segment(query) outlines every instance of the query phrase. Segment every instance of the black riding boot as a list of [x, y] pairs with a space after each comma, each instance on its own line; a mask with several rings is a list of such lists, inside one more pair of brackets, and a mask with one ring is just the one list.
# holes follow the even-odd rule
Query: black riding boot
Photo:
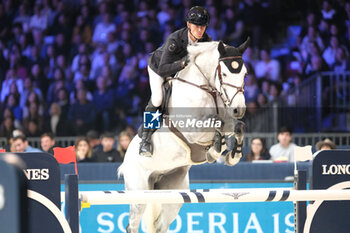
[[[153, 147], [151, 141], [152, 134], [155, 132], [155, 129], [146, 129], [142, 126], [141, 140], [140, 144], [139, 153], [140, 155], [149, 157], [152, 156], [153, 152]], [[145, 109], [145, 111], [154, 112], [158, 110], [160, 108], [158, 107], [152, 106], [151, 99]]]

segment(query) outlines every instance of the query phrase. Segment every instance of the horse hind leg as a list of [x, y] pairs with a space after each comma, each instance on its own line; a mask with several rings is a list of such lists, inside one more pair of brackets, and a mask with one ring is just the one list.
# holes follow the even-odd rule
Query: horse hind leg
[[130, 206], [129, 219], [129, 223], [126, 230], [127, 233], [138, 233], [139, 231], [140, 223], [145, 210], [146, 206], [145, 204], [131, 204]]
[[162, 204], [161, 206], [161, 210], [160, 214], [156, 220], [155, 223], [156, 229], [156, 233], [166, 233], [168, 230], [170, 225], [176, 218], [182, 206], [182, 204]]
[[[188, 174], [189, 166], [180, 167], [165, 175], [162, 178], [155, 186], [158, 189], [189, 189], [189, 183]], [[156, 233], [166, 233], [170, 225], [176, 218], [182, 206], [182, 203], [178, 204], [163, 204], [160, 206], [161, 208], [158, 216], [154, 222], [155, 230], [156, 228]]]

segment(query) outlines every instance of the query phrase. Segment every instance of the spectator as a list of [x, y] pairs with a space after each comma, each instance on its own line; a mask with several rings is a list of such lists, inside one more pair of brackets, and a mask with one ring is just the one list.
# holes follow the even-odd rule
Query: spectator
[[89, 130], [87, 133], [87, 139], [91, 148], [92, 148], [93, 152], [95, 152], [102, 149], [102, 147], [98, 132], [95, 130]]
[[124, 160], [125, 154], [132, 139], [132, 137], [129, 132], [125, 131], [123, 131], [119, 134], [118, 147], [117, 145], [117, 150], [120, 154], [120, 155]]
[[333, 66], [333, 70], [337, 72], [349, 71], [350, 69], [350, 62], [346, 53], [346, 50], [342, 47], [338, 47], [336, 51], [336, 60]]
[[87, 85], [89, 85], [89, 82], [84, 82], [83, 80], [79, 80], [75, 82], [75, 85], [73, 91], [71, 91], [69, 98], [70, 104], [73, 104], [77, 102], [77, 94], [79, 90], [84, 89], [87, 91], [86, 96], [87, 100], [91, 101], [93, 100], [93, 96], [91, 92], [86, 88], [88, 88]]
[[271, 59], [269, 51], [266, 49], [262, 49], [260, 52], [260, 59], [257, 63], [255, 67], [256, 77], [260, 79], [260, 78], [264, 78], [264, 77], [272, 81], [281, 81], [280, 72], [280, 65], [278, 60], [272, 59]]
[[44, 64], [45, 70], [46, 75], [47, 73], [47, 78], [51, 80], [52, 79], [54, 75], [54, 71], [56, 67], [56, 50], [54, 45], [53, 44], [46, 45], [43, 46], [46, 48], [42, 49], [46, 51], [44, 53], [42, 56], [45, 60], [43, 66]]
[[324, 47], [324, 44], [315, 27], [309, 26], [308, 29], [307, 35], [304, 37], [300, 45], [300, 52], [301, 50], [304, 55], [303, 56], [304, 58], [308, 57], [304, 54], [310, 54], [310, 43], [316, 43], [317, 47], [321, 50], [319, 51], [323, 51]]
[[66, 116], [62, 115], [61, 107], [57, 102], [51, 104], [49, 112], [49, 116], [45, 121], [44, 130], [45, 132], [49, 132], [57, 136], [68, 136], [72, 135], [72, 131], [69, 123], [67, 120]]
[[271, 155], [272, 160], [276, 161], [283, 161], [294, 162], [294, 148], [295, 144], [291, 142], [292, 140], [292, 131], [287, 127], [284, 126], [279, 129], [278, 136], [278, 141], [280, 142], [272, 146], [271, 147], [269, 151]]
[[41, 123], [36, 119], [31, 119], [27, 122], [27, 126], [24, 130], [25, 134], [29, 137], [40, 137], [41, 133], [42, 135], [42, 129], [41, 131], [39, 124]]
[[6, 97], [5, 102], [5, 108], [7, 108], [12, 111], [16, 120], [20, 122], [22, 121], [22, 110], [19, 105], [19, 96], [14, 94], [10, 94]]
[[43, 152], [46, 152], [52, 155], [54, 155], [53, 147], [55, 146], [55, 142], [54, 135], [51, 133], [45, 133], [41, 135], [41, 148]]
[[[80, 62], [81, 62], [80, 57], [86, 55], [88, 52], [88, 48], [87, 44], [83, 43], [78, 46], [78, 54], [75, 54], [73, 58], [71, 66], [71, 70], [73, 73], [78, 71], [79, 70]], [[84, 58], [89, 61], [89, 59], [88, 57]]]
[[20, 105], [23, 109], [26, 104], [27, 99], [29, 95], [29, 93], [33, 92], [37, 94], [35, 95], [39, 98], [40, 102], [43, 101], [42, 94], [42, 93], [41, 89], [35, 86], [34, 87], [33, 80], [30, 78], [26, 78], [24, 81], [24, 89], [22, 93], [21, 92], [20, 101]]
[[[238, 15], [233, 8], [226, 8], [223, 20], [223, 24], [225, 29], [225, 31], [224, 35], [226, 35], [225, 42], [226, 40], [228, 44], [236, 46], [241, 44], [245, 40], [244, 35], [244, 24], [242, 20], [238, 17]], [[247, 53], [247, 50], [244, 52]], [[244, 59], [245, 61], [246, 63], [246, 59]]]
[[0, 125], [0, 137], [4, 137], [8, 139], [8, 141], [11, 137], [13, 130], [15, 130], [14, 119], [12, 117], [8, 116], [2, 120], [2, 121]]
[[104, 44], [100, 44], [96, 50], [93, 55], [92, 64], [90, 75], [90, 79], [95, 80], [101, 74], [101, 70], [104, 65], [109, 65], [113, 70], [117, 70], [119, 68], [115, 57], [113, 54], [109, 54], [106, 50], [106, 46]]
[[246, 76], [245, 86], [245, 90], [244, 94], [247, 102], [256, 100], [257, 96], [259, 92], [259, 87], [258, 87], [256, 78], [253, 73], [248, 73]]
[[78, 80], [82, 80], [85, 82], [89, 82], [91, 69], [91, 62], [89, 56], [86, 54], [82, 54], [79, 58], [79, 66], [78, 71], [75, 72], [74, 78], [74, 82], [77, 82]]
[[259, 93], [257, 97], [257, 102], [259, 107], [264, 107], [268, 102], [268, 98], [263, 93]]
[[339, 42], [337, 37], [333, 36], [332, 36], [330, 40], [330, 44], [325, 50], [322, 55], [325, 61], [328, 65], [330, 68], [335, 63], [336, 59], [336, 52], [339, 47]]
[[47, 102], [51, 103], [57, 101], [56, 96], [56, 91], [61, 88], [65, 88], [66, 87], [65, 76], [64, 70], [63, 70], [60, 68], [55, 68], [53, 75], [53, 80], [50, 85], [48, 89], [47, 98]]
[[14, 19], [13, 23], [19, 23], [21, 24], [24, 31], [27, 32], [29, 28], [30, 20], [30, 15], [28, 13], [27, 4], [23, 3], [19, 6], [18, 14]]
[[112, 23], [112, 17], [110, 13], [104, 13], [102, 17], [102, 22], [98, 23], [94, 31], [92, 39], [95, 44], [100, 43], [100, 42], [103, 43], [107, 42], [107, 36], [109, 32], [112, 32], [116, 30], [115, 24]]
[[324, 150], [328, 150], [337, 149], [336, 145], [329, 139], [327, 138], [324, 140], [320, 141], [316, 143], [315, 148], [316, 146], [316, 151]]
[[330, 1], [326, 0], [324, 0], [322, 4], [321, 14], [323, 19], [327, 19], [330, 20], [334, 19], [336, 13], [335, 9], [333, 9], [331, 4]]
[[42, 92], [42, 96], [46, 96], [49, 84], [49, 80], [44, 76], [42, 68], [39, 63], [32, 64], [30, 77], [32, 79], [34, 87], [40, 88], [40, 89]]
[[73, 29], [73, 39], [75, 35], [80, 35], [81, 37], [83, 42], [87, 44], [91, 42], [92, 36], [92, 31], [91, 26], [86, 22], [88, 21], [84, 21], [84, 17], [81, 15], [79, 15], [76, 19], [76, 23]]
[[41, 135], [43, 131], [44, 119], [43, 115], [41, 114], [40, 113], [39, 107], [37, 103], [35, 102], [30, 102], [28, 108], [28, 115], [23, 119], [22, 123], [25, 133], [28, 137], [30, 136], [34, 136], [36, 137]]
[[12, 152], [16, 152], [15, 148], [15, 144], [13, 142], [15, 137], [19, 135], [23, 135], [23, 133], [20, 129], [16, 129], [14, 130], [13, 130], [12, 134], [8, 141], [8, 144], [6, 148], [6, 151]]
[[39, 108], [37, 109], [38, 115], [43, 116], [44, 114], [44, 107], [42, 103], [43, 99], [34, 91], [30, 91], [27, 95], [27, 97], [23, 107], [23, 118], [27, 118], [30, 114], [30, 108], [31, 104], [34, 104]]
[[80, 89], [77, 93], [77, 102], [72, 105], [71, 106], [69, 110], [68, 116], [68, 120], [71, 122], [76, 134], [79, 135], [85, 134], [90, 128], [92, 128], [95, 122], [96, 118], [96, 109], [95, 105], [91, 102], [87, 100], [86, 96], [87, 92], [85, 89]]
[[327, 69], [327, 65], [324, 61], [322, 57], [318, 55], [315, 55], [311, 57], [311, 63], [306, 67], [305, 74], [308, 76], [310, 76], [316, 73], [317, 73], [328, 70]]
[[94, 92], [93, 97], [93, 101], [97, 109], [97, 123], [101, 125], [98, 127], [104, 131], [109, 130], [112, 125], [111, 123], [113, 116], [114, 103], [115, 99], [113, 90], [107, 86], [107, 81], [105, 77], [100, 76], [96, 81], [97, 90]]
[[282, 85], [280, 83], [276, 82], [272, 82], [270, 83], [269, 92], [269, 99], [270, 101], [274, 101], [277, 100], [280, 95], [280, 94], [282, 90]]
[[252, 116], [256, 114], [259, 107], [257, 102], [255, 101], [249, 101], [251, 102], [247, 102], [246, 105], [246, 116]]
[[92, 154], [93, 152], [91, 147], [86, 137], [79, 137], [76, 141], [75, 145], [76, 155], [77, 162], [81, 163], [82, 162], [91, 162], [92, 160]]
[[22, 134], [21, 134], [17, 136], [16, 135], [13, 139], [14, 149], [15, 151], [13, 152], [42, 152], [42, 151], [36, 148], [30, 146], [29, 144], [26, 136]]
[[10, 87], [14, 82], [17, 87], [17, 91], [18, 89], [19, 93], [22, 93], [23, 89], [23, 80], [18, 77], [17, 74], [17, 70], [13, 68], [10, 68], [6, 73], [6, 77], [4, 81], [2, 81], [0, 102], [4, 102], [5, 100], [10, 91]]
[[251, 140], [251, 146], [250, 151], [249, 151], [247, 156], [246, 161], [250, 162], [254, 160], [268, 160], [272, 157], [271, 156], [266, 146], [265, 140], [262, 138], [256, 137]]
[[67, 90], [64, 88], [60, 88], [56, 93], [57, 102], [55, 103], [58, 103], [61, 109], [61, 116], [63, 119], [67, 119], [69, 109], [70, 105], [69, 95]]
[[119, 78], [118, 83], [116, 90], [116, 100], [119, 106], [126, 110], [131, 108], [133, 99], [134, 91], [137, 83], [137, 79], [138, 75], [136, 70], [134, 66], [129, 65], [125, 65], [122, 70]]
[[[248, 47], [245, 51], [243, 55], [242, 56], [245, 64], [246, 64], [248, 71], [248, 73], [252, 73], [252, 71], [255, 75], [255, 71], [253, 67], [255, 67], [258, 61], [258, 60], [253, 48], [252, 47]], [[248, 69], [248, 67], [251, 67], [251, 70]]]
[[42, 15], [42, 10], [43, 6], [39, 3], [36, 3], [34, 7], [34, 15], [31, 17], [29, 25], [32, 30], [34, 28], [42, 30], [46, 30], [46, 29], [48, 25], [47, 15], [43, 14]]
[[114, 135], [115, 134], [106, 132], [107, 133], [102, 134], [101, 138], [102, 150], [97, 150], [99, 151], [94, 152], [93, 157], [93, 161], [96, 162], [122, 162], [123, 160], [120, 154], [114, 147], [115, 141]]

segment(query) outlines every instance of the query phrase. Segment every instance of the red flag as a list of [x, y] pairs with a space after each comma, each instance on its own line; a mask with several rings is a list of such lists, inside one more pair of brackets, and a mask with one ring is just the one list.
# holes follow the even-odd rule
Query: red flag
[[54, 156], [58, 163], [64, 164], [75, 163], [75, 171], [77, 175], [78, 173], [77, 168], [76, 155], [75, 150], [75, 146], [70, 146], [65, 148], [57, 147], [53, 148], [54, 154]]

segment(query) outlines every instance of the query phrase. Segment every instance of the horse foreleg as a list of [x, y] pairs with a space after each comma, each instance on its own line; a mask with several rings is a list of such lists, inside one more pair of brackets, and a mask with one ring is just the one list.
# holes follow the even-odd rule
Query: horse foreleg
[[127, 227], [127, 233], [138, 233], [139, 231], [140, 223], [145, 210], [146, 206], [145, 204], [132, 204], [130, 205], [129, 220], [129, 224]]
[[244, 135], [244, 130], [245, 124], [241, 121], [238, 120], [236, 124], [234, 129], [235, 143], [233, 150], [229, 152], [226, 156], [225, 160], [225, 164], [232, 166], [236, 165], [240, 160], [242, 156], [242, 151]]

